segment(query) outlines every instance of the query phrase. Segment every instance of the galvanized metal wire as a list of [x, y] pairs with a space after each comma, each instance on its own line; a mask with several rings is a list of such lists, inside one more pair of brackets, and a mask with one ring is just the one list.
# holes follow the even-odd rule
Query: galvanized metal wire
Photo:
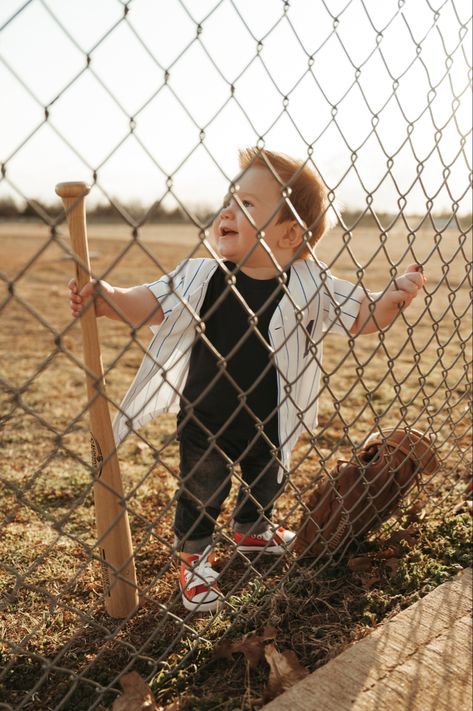
[[[155, 209], [171, 196], [195, 229], [195, 243], [185, 255], [217, 256], [209, 236], [212, 219], [200, 219], [175, 189], [175, 180], [191, 156], [201, 149], [230, 184], [233, 179], [222, 167], [222, 157], [209, 149], [206, 133], [229, 105], [236, 107], [254, 133], [254, 144], [264, 148], [266, 136], [281, 117], [287, 118], [307, 147], [307, 162], [320, 170], [316, 150], [323, 137], [336, 128], [350, 162], [336, 181], [325, 181], [331, 211], [347, 178], [355, 176], [366, 201], [350, 225], [338, 214], [339, 243], [327, 266], [335, 272], [343, 257], [353, 266], [347, 278], [361, 286], [381, 261], [390, 266], [384, 285], [398, 276], [407, 260], [440, 265], [440, 279], [429, 281], [414, 319], [401, 310], [396, 320], [403, 340], [391, 339], [389, 329], [377, 333], [366, 350], [347, 332], [336, 356], [323, 365], [319, 401], [330, 402], [315, 433], [307, 427], [288, 476], [282, 524], [292, 527], [305, 506], [306, 493], [321, 474], [329, 472], [336, 458], [349, 457], [360, 443], [360, 430], [377, 431], [385, 426], [414, 427], [430, 433], [439, 452], [442, 468], [409, 497], [406, 508], [423, 501], [427, 510], [448, 511], [456, 504], [451, 492], [471, 466], [471, 455], [465, 443], [471, 435], [471, 309], [465, 294], [471, 286], [470, 227], [459, 214], [460, 204], [471, 187], [466, 183], [461, 195], [450, 191], [450, 175], [457, 160], [470, 164], [466, 145], [471, 131], [465, 132], [456, 120], [456, 110], [471, 90], [471, 66], [467, 43], [472, 19], [461, 16], [454, 0], [426, 4], [432, 19], [421, 38], [410, 25], [401, 0], [384, 26], [377, 26], [366, 0], [348, 0], [344, 7], [321, 0], [320, 11], [331, 18], [331, 31], [317, 47], [306, 47], [293, 22], [290, 2], [280, 2], [280, 15], [262, 36], [256, 33], [240, 2], [220, 0], [198, 21], [191, 3], [175, 0], [195, 26], [195, 38], [179, 47], [173, 62], [164, 66], [133, 25], [133, 1], [121, 2], [122, 14], [91, 47], [85, 48], [47, 0], [27, 0], [0, 25], [0, 60], [3, 70], [18, 83], [44, 115], [1, 160], [1, 184], [34, 209], [48, 232], [13, 274], [0, 269], [0, 322], [14, 308], [52, 345], [46, 356], [36, 360], [20, 383], [12, 374], [11, 364], [0, 371], [1, 419], [4, 454], [0, 455], [0, 486], [7, 505], [1, 509], [0, 536], [6, 540], [17, 521], [28, 519], [44, 532], [44, 545], [26, 561], [11, 557], [0, 562], [8, 582], [3, 586], [0, 607], [4, 630], [0, 659], [0, 709], [76, 709], [79, 690], [88, 689], [84, 709], [101, 709], [116, 695], [119, 676], [138, 667], [147, 679], [158, 677], [162, 685], [196, 662], [196, 648], [214, 646], [222, 618], [210, 616], [195, 623], [193, 614], [183, 609], [175, 583], [177, 558], [170, 522], [176, 499], [171, 493], [157, 495], [153, 515], [143, 513], [140, 497], [162, 477], [173, 489], [179, 485], [175, 459], [175, 426], [167, 421], [160, 436], [150, 429], [136, 431], [122, 457], [134, 446], [146, 454], [140, 474], [126, 483], [124, 500], [135, 532], [135, 556], [145, 617], [112, 621], [103, 614], [101, 594], [93, 573], [100, 559], [93, 533], [92, 491], [93, 476], [83, 424], [90, 405], [84, 397], [66, 422], [53, 414], [52, 403], [38, 403], [30, 396], [39, 381], [60, 362], [72, 368], [80, 380], [86, 368], [70, 341], [74, 326], [72, 319], [63, 326], [23, 291], [47, 250], [54, 249], [71, 259], [63, 213], [52, 218], [9, 168], [45, 123], [58, 139], [86, 168], [93, 184], [129, 228], [129, 238], [93, 276], [106, 280], [137, 249], [149, 271], [149, 281], [169, 270], [143, 235]], [[32, 4], [39, 4], [83, 59], [83, 64], [46, 105], [1, 50], [2, 35]], [[219, 549], [225, 550], [220, 577], [231, 580], [225, 590], [224, 635], [243, 627], [256, 603], [265, 605], [282, 587], [288, 595], [300, 572], [294, 558], [262, 564], [261, 555], [247, 559], [234, 575], [236, 550], [226, 521], [218, 521], [215, 534]], [[104, 158], [93, 164], [56, 125], [51, 110], [85, 74], [94, 77], [129, 127]], [[155, 66], [158, 79], [132, 116], [94, 67], [94, 53], [124, 24]], [[101, 179], [101, 171], [131, 135], [166, 181], [166, 188], [140, 217], [133, 216], [115, 199]], [[170, 93], [196, 130], [199, 139], [170, 172], [165, 169], [160, 154], [145, 144], [136, 131], [143, 111], [164, 91]], [[173, 84], [173, 67], [197, 44], [226, 87], [217, 109], [204, 125], [200, 125]], [[206, 43], [205, 28], [223, 6], [232, 6], [236, 20], [252, 39], [255, 52], [235, 77], [222, 70]], [[250, 111], [240, 99], [238, 88], [249, 69], [256, 65], [265, 72], [280, 98], [280, 110], [263, 135], [257, 129], [258, 106]], [[283, 31], [298, 43], [306, 61], [291, 89], [284, 88], [265, 61], [264, 45], [275, 31]], [[308, 78], [330, 108], [330, 119], [313, 141], [308, 143], [290, 107], [295, 90]], [[37, 497], [38, 488], [61, 460], [68, 460], [81, 477], [78, 496], [68, 502], [65, 514], [57, 515]], [[354, 71], [335, 104], [320, 80], [316, 62], [331, 39]], [[9, 453], [8, 436], [26, 422], [51, 443], [47, 454], [38, 456], [25, 477]], [[345, 14], [356, 3], [375, 33], [375, 42], [361, 63], [354, 60], [339, 31]], [[106, 365], [106, 379], [123, 379], [131, 353], [135, 362], [147, 352], [141, 329], [130, 324]], [[363, 140], [351, 145], [337, 116], [351, 91], [357, 89], [371, 118]], [[416, 54], [401, 74], [394, 74], [383, 41], [395, 21], [402, 21]], [[398, 91], [412, 66], [422, 68], [430, 86], [421, 111], [413, 117]], [[360, 80], [375, 58], [381, 61], [392, 85], [382, 104], [374, 107]], [[373, 138], [386, 160], [386, 170], [374, 187], [367, 186], [356, 162]], [[395, 102], [405, 126], [404, 138], [393, 151], [385, 146], [378, 127], [388, 103]], [[25, 590], [41, 600], [42, 617], [31, 616], [23, 633], [9, 628], [10, 615]], [[47, 575], [48, 561], [61, 556], [64, 545], [77, 552], [77, 563], [62, 587]], [[445, 72], [433, 79], [421, 51], [429, 36], [437, 35], [443, 48]], [[372, 204], [386, 179], [392, 181], [398, 195], [387, 226]], [[424, 115], [429, 115], [435, 128], [428, 154], [417, 156], [412, 134]], [[46, 627], [60, 619], [70, 619], [70, 629], [53, 651], [36, 642]], [[408, 147], [417, 167], [410, 186], [400, 186], [393, 171], [395, 160]], [[355, 243], [369, 217], [378, 233], [368, 258], [360, 264]], [[423, 168], [432, 155], [439, 159], [443, 169], [434, 193], [423, 183]], [[439, 124], [431, 106], [444, 86], [450, 87], [451, 111]], [[406, 208], [411, 191], [420, 189], [425, 197], [425, 212], [416, 224]], [[450, 219], [442, 225], [436, 214], [436, 198], [445, 189], [451, 198]], [[440, 147], [443, 134], [455, 126], [457, 151], [446, 161]], [[454, 60], [469, 67], [469, 82], [460, 88], [452, 82], [451, 69]], [[440, 21], [447, 10], [457, 22], [454, 42], [445, 39]], [[26, 664], [31, 671], [22, 689], [14, 687], [15, 669]], [[95, 675], [97, 665], [107, 665], [111, 653], [123, 660], [107, 674]], [[399, 229], [408, 237], [394, 254], [388, 235]], [[232, 470], [234, 486], [245, 485], [237, 465], [222, 451]], [[415, 329], [426, 320], [432, 328], [428, 339], [420, 343]], [[90, 531], [76, 522], [77, 512], [88, 508]], [[322, 570], [333, 561], [320, 557], [309, 562], [309, 569]], [[421, 230], [432, 235], [430, 253], [418, 244]], [[114, 412], [121, 406], [116, 386], [108, 397]], [[259, 333], [257, 315], [249, 313], [249, 333]], [[254, 416], [239, 385], [233, 382], [249, 415]], [[82, 644], [89, 652], [79, 664], [73, 664]], [[402, 370], [397, 364], [402, 354], [411, 359]], [[227, 288], [245, 303], [231, 279]], [[362, 405], [353, 406], [355, 393], [362, 392]], [[57, 683], [59, 692], [48, 698], [48, 689]], [[198, 335], [215, 352], [203, 329]], [[378, 393], [387, 388], [391, 394], [380, 401]], [[282, 274], [281, 289], [292, 299]], [[286, 398], [292, 402], [291, 383], [287, 383]], [[309, 340], [316, 356], [319, 343]], [[134, 624], [144, 627], [137, 635]]]

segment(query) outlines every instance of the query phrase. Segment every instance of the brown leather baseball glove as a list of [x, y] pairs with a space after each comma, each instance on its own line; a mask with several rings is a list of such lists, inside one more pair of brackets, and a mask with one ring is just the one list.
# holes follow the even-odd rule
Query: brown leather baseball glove
[[292, 547], [299, 556], [311, 556], [334, 553], [351, 542], [359, 540], [387, 519], [421, 474], [432, 474], [438, 469], [438, 461], [431, 438], [414, 429], [413, 428], [384, 430], [369, 437], [359, 451], [348, 461], [339, 460], [330, 473], [322, 476], [315, 488], [310, 494]]

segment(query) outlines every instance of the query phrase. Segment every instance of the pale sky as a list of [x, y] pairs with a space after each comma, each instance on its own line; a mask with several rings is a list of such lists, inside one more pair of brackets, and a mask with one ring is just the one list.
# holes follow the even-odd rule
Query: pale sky
[[374, 210], [395, 212], [400, 196], [405, 195], [406, 211], [424, 213], [429, 199], [435, 211], [449, 211], [456, 200], [469, 212], [468, 163], [471, 152], [471, 98], [468, 75], [471, 40], [470, 0], [270, 0], [43, 0], [0, 0], [0, 161], [6, 165], [5, 178], [0, 181], [0, 198], [9, 195], [54, 201], [54, 184], [66, 180], [91, 180], [96, 169], [100, 188], [95, 188], [91, 199], [104, 201], [105, 194], [149, 204], [165, 195], [168, 176], [172, 176], [172, 190], [189, 208], [201, 204], [214, 208], [219, 205], [230, 180], [238, 171], [237, 150], [264, 138], [266, 147], [304, 159], [311, 149], [315, 164], [343, 207], [364, 207], [371, 191]]

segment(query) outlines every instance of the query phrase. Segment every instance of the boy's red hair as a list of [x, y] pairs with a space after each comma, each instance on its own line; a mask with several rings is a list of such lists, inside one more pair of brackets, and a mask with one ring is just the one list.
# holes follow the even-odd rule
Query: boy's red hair
[[[291, 189], [288, 198], [293, 207], [292, 211], [287, 201], [282, 205], [278, 223], [295, 219], [294, 211], [305, 224], [307, 231], [304, 236], [305, 243], [313, 246], [319, 241], [326, 231], [329, 225], [327, 213], [328, 204], [325, 186], [320, 176], [307, 162], [297, 160], [283, 154], [256, 147], [239, 150], [240, 167], [243, 171], [253, 166], [263, 167], [269, 170], [280, 184], [282, 197], [285, 186]], [[301, 258], [307, 258], [311, 255], [308, 248], [304, 247], [297, 256]]]

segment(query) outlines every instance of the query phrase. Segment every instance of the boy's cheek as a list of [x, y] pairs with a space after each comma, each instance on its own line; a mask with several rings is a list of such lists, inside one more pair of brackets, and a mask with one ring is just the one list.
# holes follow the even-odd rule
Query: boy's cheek
[[217, 223], [213, 223], [213, 224], [210, 231], [210, 236], [215, 245], [219, 246], [220, 239], [221, 237]]

